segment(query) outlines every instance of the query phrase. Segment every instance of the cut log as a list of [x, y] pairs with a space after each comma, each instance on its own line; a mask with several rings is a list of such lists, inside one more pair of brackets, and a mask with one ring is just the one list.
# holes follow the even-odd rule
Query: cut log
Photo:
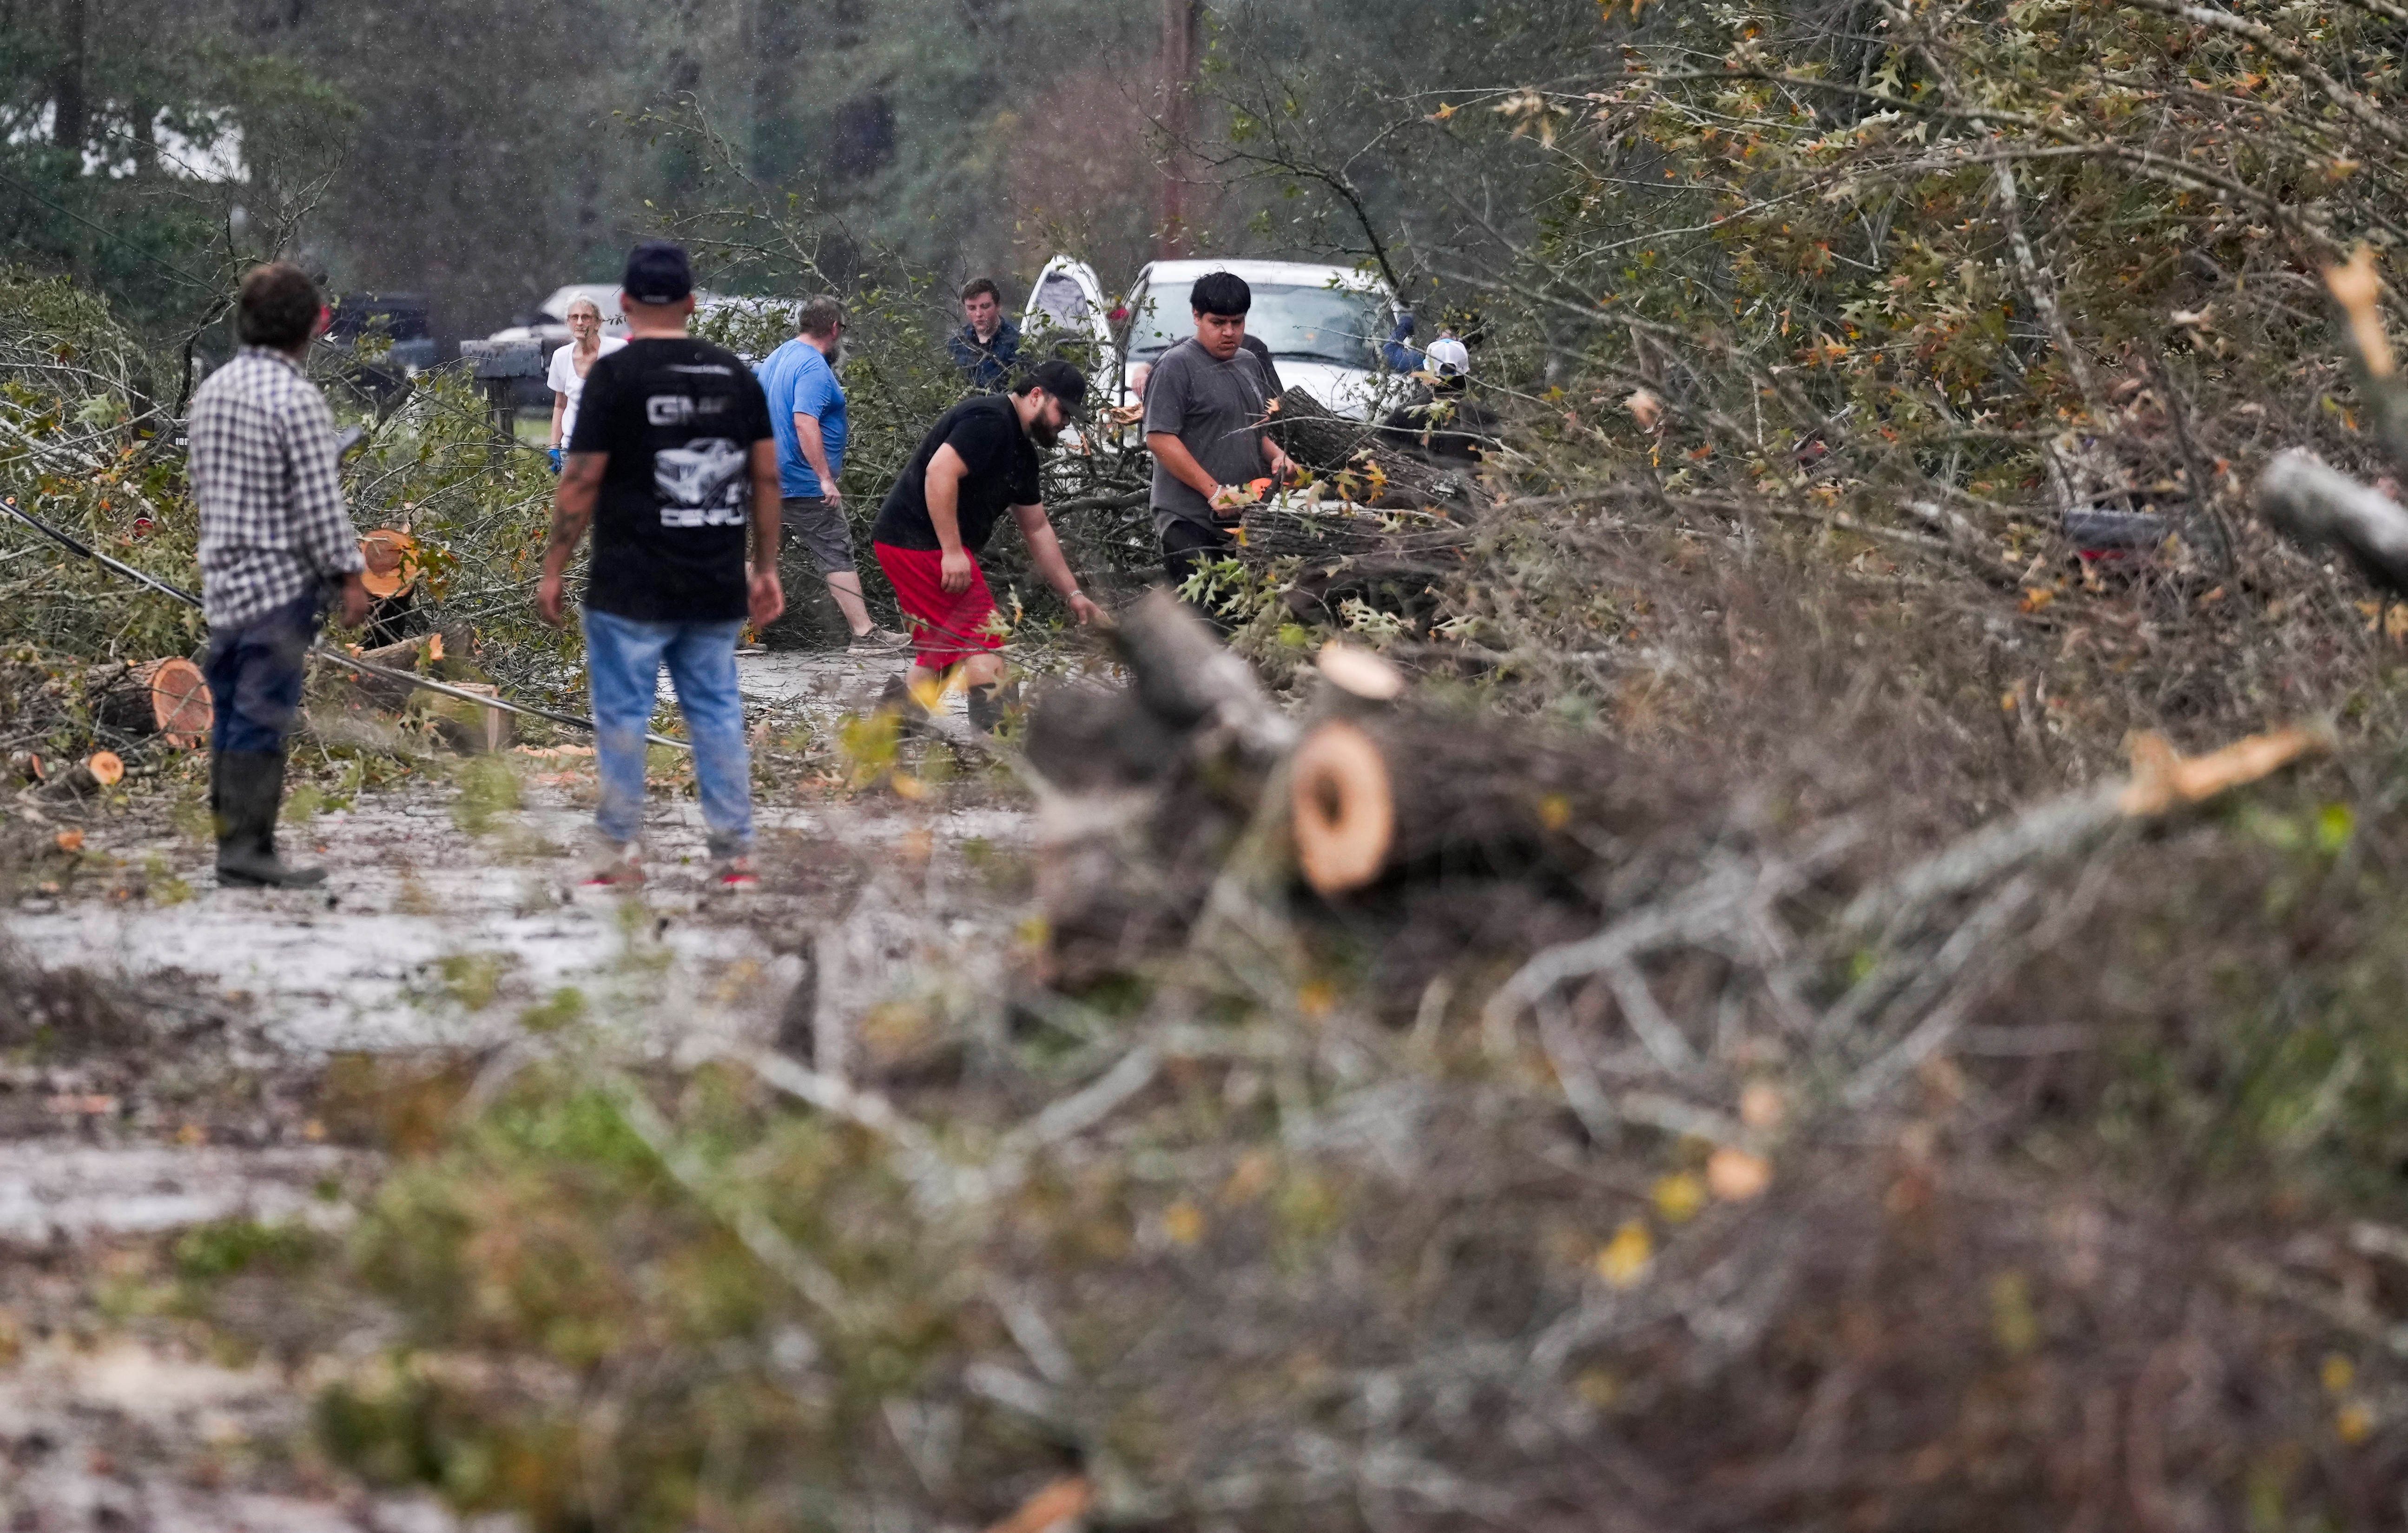
[[420, 573], [415, 541], [408, 533], [390, 528], [380, 528], [366, 535], [361, 541], [361, 552], [366, 567], [361, 579], [369, 595], [381, 600], [395, 597], [414, 584]]
[[122, 759], [113, 752], [100, 750], [62, 773], [49, 790], [59, 795], [80, 796], [106, 790], [122, 781], [125, 771]]
[[1213, 892], [1235, 873], [1254, 901], [1276, 906], [1293, 893], [1295, 915], [1319, 909], [1354, 929], [1373, 910], [1398, 936], [1373, 957], [1383, 972], [1413, 973], [1466, 944], [1578, 930], [1628, 887], [1648, 887], [1671, 857], [1697, 858], [1700, 841], [1729, 831], [1705, 769], [1683, 776], [1627, 770], [1628, 754], [1613, 742], [1570, 740], [1532, 726], [1489, 719], [1471, 728], [1462, 717], [1415, 707], [1388, 663], [1366, 652], [1330, 651], [1317, 720], [1300, 731], [1185, 608], [1160, 592], [1125, 617], [1118, 639], [1131, 684], [1116, 691], [1091, 681], [1057, 688], [1036, 700], [1028, 724], [1027, 758], [1048, 781], [1038, 845], [1037, 895], [1048, 924], [1048, 977], [1068, 988], [1142, 971], [1187, 937]]
[[120, 665], [94, 667], [86, 672], [85, 684], [95, 722], [117, 734], [138, 737], [165, 734], [171, 745], [189, 750], [207, 738], [212, 724], [212, 699], [200, 667], [188, 659], [170, 655], [130, 666]]
[[1630, 794], [1617, 750], [1604, 743], [1570, 748], [1533, 732], [1493, 725], [1475, 731], [1441, 715], [1397, 711], [1324, 722], [1305, 737], [1291, 762], [1291, 802], [1299, 867], [1316, 892], [1330, 897], [1388, 879], [1418, 881], [1462, 877], [1526, 879], [1555, 886], [1578, 885], [1598, 864], [1613, 860], [1626, 838], [1679, 821], [1679, 806]]
[[1309, 734], [1295, 752], [1290, 769], [1292, 829], [1299, 865], [1315, 892], [1328, 897], [1361, 887], [1378, 878], [1395, 840], [1395, 800], [1386, 766], [1373, 739], [1354, 724], [1333, 720]]
[[[511, 715], [503, 710], [440, 694], [428, 693], [426, 705], [439, 736], [455, 749], [468, 754], [499, 752], [512, 743]], [[497, 698], [499, 689], [491, 683], [453, 682], [457, 690]]]
[[157, 729], [179, 748], [191, 749], [207, 738], [213, 724], [213, 697], [201, 670], [187, 659], [173, 656], [155, 659], [135, 668], [135, 679], [147, 687]]

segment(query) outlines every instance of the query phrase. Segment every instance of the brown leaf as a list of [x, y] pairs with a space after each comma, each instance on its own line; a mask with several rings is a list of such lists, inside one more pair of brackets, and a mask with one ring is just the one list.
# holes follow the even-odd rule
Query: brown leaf
[[1035, 1493], [1009, 1517], [992, 1526], [986, 1533], [1047, 1533], [1051, 1530], [1065, 1529], [1075, 1524], [1092, 1500], [1092, 1485], [1084, 1477], [1073, 1475], [1054, 1480]]

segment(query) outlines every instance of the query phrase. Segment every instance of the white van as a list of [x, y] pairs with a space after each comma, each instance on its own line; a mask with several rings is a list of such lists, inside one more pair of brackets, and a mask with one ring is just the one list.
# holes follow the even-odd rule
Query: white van
[[1336, 413], [1365, 421], [1375, 420], [1395, 382], [1382, 361], [1382, 349], [1400, 310], [1385, 281], [1343, 265], [1269, 261], [1171, 260], [1151, 263], [1141, 269], [1122, 305], [1109, 304], [1090, 266], [1068, 256], [1055, 256], [1039, 273], [1021, 320], [1024, 351], [1069, 339], [1089, 348], [1093, 379], [1104, 404], [1133, 404], [1140, 394], [1144, 377], [1163, 351], [1194, 333], [1187, 294], [1197, 277], [1225, 270], [1245, 279], [1253, 293], [1246, 333], [1269, 348], [1283, 383], [1307, 392]]

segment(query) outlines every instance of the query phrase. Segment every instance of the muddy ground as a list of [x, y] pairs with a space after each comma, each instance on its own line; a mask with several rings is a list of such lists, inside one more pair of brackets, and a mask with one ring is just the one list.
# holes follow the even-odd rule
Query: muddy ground
[[[590, 755], [509, 752], [519, 807], [494, 808], [491, 780], [459, 765], [286, 828], [286, 847], [330, 868], [326, 888], [308, 893], [216, 889], [207, 843], [162, 794], [102, 813], [30, 803], [16, 817], [21, 840], [83, 833], [71, 863], [22, 880], [0, 922], [0, 1526], [27, 1533], [89, 1528], [430, 1533], [461, 1526], [431, 1501], [373, 1497], [328, 1468], [308, 1442], [312, 1359], [228, 1356], [196, 1321], [177, 1314], [177, 1278], [233, 1220], [340, 1222], [341, 1189], [372, 1180], [410, 1110], [393, 1082], [444, 1070], [469, 1075], [524, 1033], [579, 1014], [664, 1054], [745, 1034], [820, 1052], [864, 1047], [862, 1021], [917, 988], [989, 989], [1010, 982], [1032, 820], [1024, 798], [970, 753], [909, 744], [903, 784], [847, 772], [833, 742], [896, 662], [785, 652], [743, 660], [758, 739], [810, 740], [801, 758], [765, 749], [770, 780], [758, 788], [761, 890], [734, 897], [710, 893], [697, 808], [657, 794], [650, 820], [647, 887], [636, 898], [594, 897], [576, 889], [594, 785]], [[362, 1315], [347, 1347], [375, 1347], [375, 1317]]]

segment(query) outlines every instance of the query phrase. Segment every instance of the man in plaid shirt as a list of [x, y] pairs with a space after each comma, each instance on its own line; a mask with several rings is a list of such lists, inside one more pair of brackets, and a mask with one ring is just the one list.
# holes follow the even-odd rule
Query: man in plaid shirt
[[325, 325], [325, 311], [314, 282], [300, 268], [281, 263], [254, 268], [242, 283], [236, 321], [242, 351], [206, 380], [195, 394], [188, 425], [190, 482], [199, 511], [204, 607], [212, 639], [207, 675], [215, 708], [211, 745], [211, 806], [219, 841], [217, 870], [222, 883], [304, 887], [323, 881], [324, 870], [286, 866], [276, 855], [275, 834], [286, 762], [284, 740], [300, 708], [305, 654], [316, 636], [329, 595], [338, 590], [343, 623], [356, 626], [367, 614], [363, 558], [337, 477], [338, 451], [332, 411], [302, 368], [309, 345]]

